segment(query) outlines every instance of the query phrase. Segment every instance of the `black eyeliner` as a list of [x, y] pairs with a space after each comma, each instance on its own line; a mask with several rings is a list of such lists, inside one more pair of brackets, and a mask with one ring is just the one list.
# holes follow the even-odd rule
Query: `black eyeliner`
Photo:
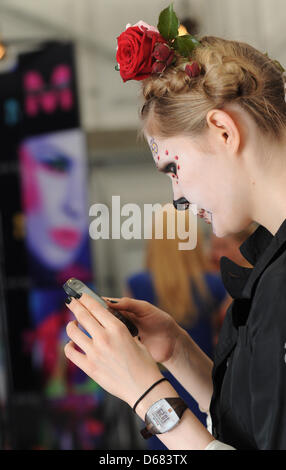
[[[172, 172], [170, 173], [177, 174], [177, 167], [175, 163], [173, 162], [171, 162], [167, 164], [161, 169], [159, 169], [160, 172], [167, 173]], [[175, 173], [171, 171], [171, 167], [175, 166], [173, 167], [175, 167]]]

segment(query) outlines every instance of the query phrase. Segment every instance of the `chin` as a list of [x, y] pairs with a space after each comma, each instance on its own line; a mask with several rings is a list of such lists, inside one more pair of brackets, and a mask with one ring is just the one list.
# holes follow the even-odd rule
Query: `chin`
[[238, 233], [248, 228], [252, 221], [249, 219], [240, 220], [236, 219], [232, 221], [228, 218], [227, 220], [227, 224], [222, 221], [223, 222], [218, 221], [214, 215], [213, 214], [213, 219], [212, 223], [213, 233], [219, 238]]

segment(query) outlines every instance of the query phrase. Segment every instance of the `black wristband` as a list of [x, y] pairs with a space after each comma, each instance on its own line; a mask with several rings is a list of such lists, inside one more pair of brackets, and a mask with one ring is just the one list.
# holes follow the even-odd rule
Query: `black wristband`
[[157, 385], [163, 381], [167, 380], [168, 382], [168, 379], [164, 377], [162, 378], [153, 384], [150, 388], [146, 390], [142, 396], [137, 400], [133, 407], [133, 411], [135, 412], [135, 410], [140, 401]]

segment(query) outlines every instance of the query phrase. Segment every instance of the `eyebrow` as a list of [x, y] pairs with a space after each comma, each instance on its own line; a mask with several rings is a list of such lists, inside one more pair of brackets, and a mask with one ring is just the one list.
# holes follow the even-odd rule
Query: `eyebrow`
[[162, 167], [158, 167], [158, 171], [163, 173], [167, 173], [171, 171], [171, 167], [175, 166], [176, 169], [177, 167], [176, 162], [172, 161], [166, 164]]

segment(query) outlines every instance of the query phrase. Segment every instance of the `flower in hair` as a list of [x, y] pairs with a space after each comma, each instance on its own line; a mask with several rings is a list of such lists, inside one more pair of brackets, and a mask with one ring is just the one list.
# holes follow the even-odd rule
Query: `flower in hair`
[[157, 43], [154, 48], [152, 55], [152, 57], [156, 60], [153, 65], [152, 68], [151, 72], [154, 73], [162, 73], [174, 60], [175, 52], [168, 44], [164, 43]]
[[201, 71], [200, 65], [195, 61], [194, 61], [190, 64], [189, 62], [185, 67], [185, 71], [189, 77], [193, 78], [199, 75]]
[[156, 44], [165, 42], [164, 38], [160, 34], [160, 33], [141, 25], [141, 26], [136, 25], [128, 27], [117, 39], [118, 45], [116, 56], [117, 63], [119, 64], [119, 68], [120, 74], [124, 82], [131, 80], [142, 80], [148, 77], [151, 73], [153, 64], [156, 60], [152, 57], [152, 53]]
[[[158, 29], [140, 20], [136, 25], [127, 24], [126, 30], [117, 37], [117, 50], [116, 54], [117, 66], [114, 68], [119, 71], [124, 82], [131, 80], [142, 80], [153, 74], [160, 74], [166, 70], [170, 65], [176, 65], [177, 56], [183, 56], [188, 61], [194, 48], [200, 45], [200, 42], [193, 36], [189, 34], [179, 35], [179, 21], [173, 9], [173, 4], [162, 11], [159, 16]], [[185, 71], [190, 76], [197, 76], [200, 66], [196, 63], [191, 64], [187, 64]]]

